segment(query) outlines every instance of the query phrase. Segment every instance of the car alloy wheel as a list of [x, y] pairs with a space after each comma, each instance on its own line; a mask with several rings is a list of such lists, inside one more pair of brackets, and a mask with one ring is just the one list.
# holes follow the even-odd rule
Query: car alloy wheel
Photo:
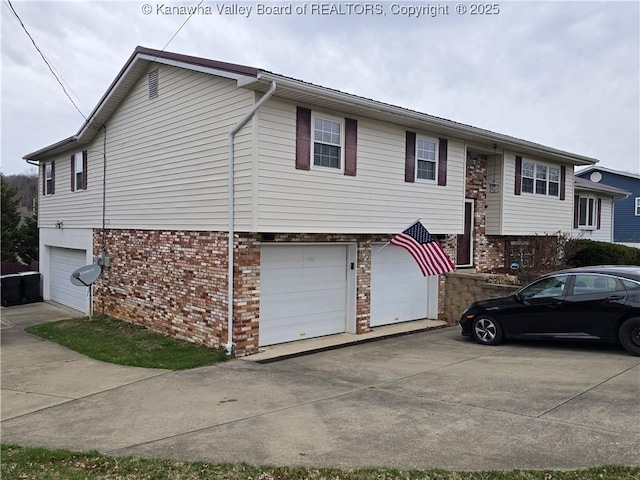
[[627, 320], [621, 326], [619, 333], [619, 338], [621, 343], [626, 350], [633, 355], [640, 356], [640, 318], [635, 317]]
[[503, 340], [503, 331], [499, 324], [492, 318], [486, 315], [481, 315], [475, 319], [472, 326], [473, 336], [476, 341], [482, 344], [489, 345], [497, 345]]

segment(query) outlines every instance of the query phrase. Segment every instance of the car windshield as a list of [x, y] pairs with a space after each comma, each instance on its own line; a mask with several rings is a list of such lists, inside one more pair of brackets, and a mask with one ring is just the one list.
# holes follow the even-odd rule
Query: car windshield
[[562, 296], [564, 291], [565, 286], [569, 277], [568, 275], [562, 275], [558, 276], [548, 277], [539, 280], [519, 291], [518, 293], [520, 297], [526, 299], [548, 297], [555, 297]]

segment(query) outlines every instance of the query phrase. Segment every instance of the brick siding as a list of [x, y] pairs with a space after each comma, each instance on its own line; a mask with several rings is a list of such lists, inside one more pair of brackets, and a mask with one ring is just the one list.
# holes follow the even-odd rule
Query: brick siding
[[[146, 327], [153, 331], [214, 348], [225, 347], [227, 339], [227, 232], [106, 230], [107, 251], [113, 262], [94, 286], [94, 311], [126, 320]], [[241, 355], [258, 351], [259, 339], [260, 293], [260, 247], [264, 242], [262, 234], [239, 233], [235, 235], [234, 264], [234, 298], [233, 341], [235, 353]], [[356, 333], [360, 334], [370, 331], [371, 274], [372, 243], [387, 242], [392, 236], [383, 235], [302, 234], [273, 234], [267, 243], [355, 243], [357, 250], [356, 297]], [[453, 239], [445, 239], [441, 244], [450, 255], [455, 255], [455, 235]], [[95, 230], [94, 235], [94, 255], [98, 255], [102, 242], [102, 232]]]

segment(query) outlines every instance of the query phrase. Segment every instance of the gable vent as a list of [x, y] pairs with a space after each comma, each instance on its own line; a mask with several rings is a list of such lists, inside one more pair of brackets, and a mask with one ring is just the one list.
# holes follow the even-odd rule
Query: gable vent
[[158, 97], [158, 70], [154, 70], [154, 71], [149, 72], [149, 99], [152, 99]]

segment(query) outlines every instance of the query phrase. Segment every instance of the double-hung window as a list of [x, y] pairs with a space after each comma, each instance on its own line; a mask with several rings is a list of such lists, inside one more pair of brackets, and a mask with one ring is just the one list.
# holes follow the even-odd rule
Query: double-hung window
[[635, 214], [636, 216], [640, 216], [640, 197], [636, 197], [635, 200]]
[[522, 164], [522, 176], [521, 192], [541, 195], [556, 196], [557, 198], [560, 194], [560, 168], [537, 163], [525, 160]]
[[44, 195], [52, 195], [54, 192], [54, 166], [53, 162], [49, 162], [45, 164], [44, 173]]
[[340, 170], [342, 169], [343, 135], [343, 128], [342, 121], [321, 116], [314, 116], [313, 129], [313, 165], [316, 167], [322, 167]]
[[74, 159], [74, 177], [73, 181], [75, 190], [80, 190], [84, 189], [84, 183], [83, 156], [82, 152], [80, 152], [75, 154]]
[[596, 200], [591, 197], [579, 197], [578, 202], [578, 226], [584, 228], [592, 228], [596, 226]]
[[416, 178], [435, 181], [436, 180], [437, 162], [437, 140], [421, 137], [417, 137], [416, 144]]

